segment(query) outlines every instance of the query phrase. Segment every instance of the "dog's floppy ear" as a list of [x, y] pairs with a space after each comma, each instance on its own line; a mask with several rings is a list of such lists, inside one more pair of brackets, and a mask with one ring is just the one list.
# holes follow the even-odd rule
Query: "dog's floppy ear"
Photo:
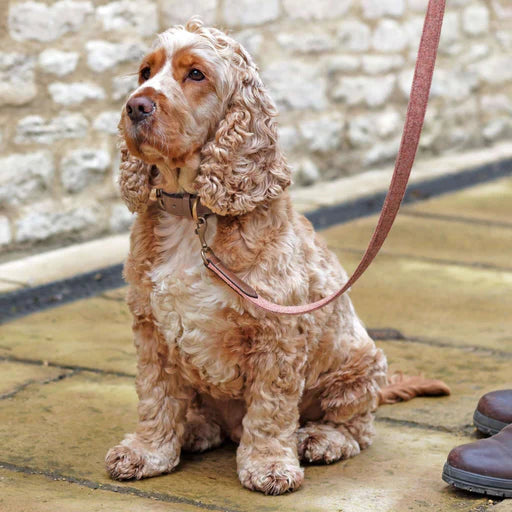
[[130, 154], [124, 140], [121, 139], [120, 146], [121, 160], [120, 167], [119, 182], [121, 197], [132, 213], [142, 213], [147, 209], [151, 188], [150, 181], [151, 165], [146, 163]]
[[276, 126], [274, 121], [277, 111], [262, 83], [256, 67], [247, 53], [241, 46], [237, 45], [233, 56], [235, 73], [231, 80], [234, 88], [227, 106], [226, 114], [220, 123], [213, 139], [204, 146], [199, 174], [196, 180], [199, 195], [203, 203], [216, 213], [223, 215], [239, 215], [252, 211], [258, 204], [276, 197], [291, 183], [290, 171], [278, 147]]

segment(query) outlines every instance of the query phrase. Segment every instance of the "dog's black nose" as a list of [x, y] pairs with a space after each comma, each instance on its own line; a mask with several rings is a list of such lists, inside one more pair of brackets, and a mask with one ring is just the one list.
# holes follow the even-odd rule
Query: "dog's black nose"
[[147, 97], [143, 96], [139, 96], [131, 99], [127, 102], [126, 107], [126, 111], [128, 115], [132, 122], [137, 123], [149, 116], [152, 115], [155, 109], [155, 104], [152, 100]]

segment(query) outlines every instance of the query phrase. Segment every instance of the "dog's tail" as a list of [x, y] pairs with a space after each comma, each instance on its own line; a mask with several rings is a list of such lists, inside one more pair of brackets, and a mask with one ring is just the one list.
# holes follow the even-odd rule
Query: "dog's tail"
[[379, 405], [392, 404], [401, 401], [407, 401], [419, 396], [437, 396], [450, 395], [450, 388], [441, 380], [428, 379], [421, 375], [417, 376], [411, 376], [405, 375], [401, 372], [396, 372], [387, 376], [387, 384], [379, 390]]

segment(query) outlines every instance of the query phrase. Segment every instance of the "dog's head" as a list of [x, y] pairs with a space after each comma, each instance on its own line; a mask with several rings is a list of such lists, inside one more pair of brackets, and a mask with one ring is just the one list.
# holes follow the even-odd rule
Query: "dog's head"
[[[123, 164], [131, 169], [138, 164], [141, 172], [146, 176], [134, 181], [145, 198], [149, 191], [140, 190], [152, 181], [169, 192], [185, 191], [199, 194], [204, 204], [220, 215], [239, 215], [253, 210], [258, 204], [278, 196], [290, 183], [290, 172], [277, 144], [277, 132], [274, 120], [277, 112], [262, 83], [252, 59], [242, 46], [218, 30], [204, 27], [198, 19], [193, 19], [184, 27], [178, 26], [159, 35], [152, 52], [143, 59], [139, 69], [139, 86], [130, 96], [123, 109], [120, 125], [120, 133], [126, 145], [121, 151]], [[141, 205], [124, 191], [123, 196], [132, 210], [140, 210]]]

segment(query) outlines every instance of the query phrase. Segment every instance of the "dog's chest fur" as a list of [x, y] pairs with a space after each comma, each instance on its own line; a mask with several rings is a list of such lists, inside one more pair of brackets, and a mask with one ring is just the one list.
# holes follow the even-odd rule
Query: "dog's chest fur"
[[[200, 244], [194, 232], [194, 223], [190, 220], [164, 214], [155, 228], [158, 244], [159, 257], [151, 272], [153, 287], [151, 298], [151, 306], [158, 328], [170, 351], [170, 360], [177, 361], [178, 369], [183, 377], [196, 389], [218, 396], [236, 397], [240, 395], [243, 383], [240, 367], [240, 354], [230, 349], [238, 330], [236, 325], [227, 318], [224, 312], [228, 308], [240, 309], [237, 301], [226, 287], [209, 274], [202, 261], [200, 254]], [[213, 217], [209, 222], [207, 237], [209, 244], [214, 239], [216, 223]]]

